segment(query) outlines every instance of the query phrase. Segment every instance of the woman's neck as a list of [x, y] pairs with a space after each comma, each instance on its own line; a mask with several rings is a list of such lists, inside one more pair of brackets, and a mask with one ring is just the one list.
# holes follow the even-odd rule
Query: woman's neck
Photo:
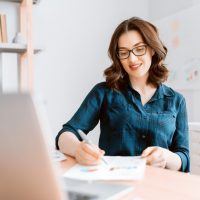
[[151, 84], [147, 84], [147, 78], [130, 78], [130, 81], [132, 88], [140, 93], [142, 92], [143, 94], [146, 90], [150, 90], [148, 89], [153, 87], [152, 86]]
[[141, 80], [130, 80], [131, 85], [133, 89], [137, 91], [140, 95], [141, 97], [141, 101], [143, 105], [147, 103], [151, 98], [154, 94], [157, 88], [153, 85], [151, 84], [147, 84], [147, 83], [146, 79], [145, 81], [140, 79]]

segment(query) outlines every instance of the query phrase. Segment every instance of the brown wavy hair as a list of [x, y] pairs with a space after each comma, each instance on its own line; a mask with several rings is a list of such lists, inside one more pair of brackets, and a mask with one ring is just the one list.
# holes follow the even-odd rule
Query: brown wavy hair
[[129, 80], [128, 75], [124, 69], [117, 55], [119, 37], [124, 33], [133, 30], [138, 31], [141, 35], [145, 43], [155, 52], [152, 58], [152, 63], [149, 70], [149, 75], [147, 80], [147, 84], [152, 84], [157, 87], [163, 82], [167, 80], [169, 71], [163, 63], [164, 60], [167, 54], [167, 49], [162, 42], [159, 37], [158, 30], [154, 25], [149, 22], [137, 17], [133, 17], [124, 21], [120, 24], [118, 26], [115, 30], [112, 36], [108, 50], [108, 54], [112, 62], [111, 66], [107, 68], [104, 72], [104, 77], [105, 75], [107, 85], [112, 88], [117, 90], [121, 90]]

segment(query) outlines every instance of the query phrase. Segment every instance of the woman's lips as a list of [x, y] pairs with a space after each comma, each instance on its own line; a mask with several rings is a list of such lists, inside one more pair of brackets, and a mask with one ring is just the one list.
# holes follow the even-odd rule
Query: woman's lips
[[139, 68], [142, 64], [136, 64], [128, 66], [133, 70], [135, 70]]

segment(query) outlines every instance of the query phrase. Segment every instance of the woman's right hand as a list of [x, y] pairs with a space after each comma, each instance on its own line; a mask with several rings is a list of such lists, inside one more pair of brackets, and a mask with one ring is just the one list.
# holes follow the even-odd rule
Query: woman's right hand
[[78, 163], [84, 165], [96, 165], [100, 163], [101, 161], [102, 156], [106, 153], [105, 152], [97, 147], [91, 146], [91, 145], [86, 143], [83, 141], [77, 145], [77, 148], [75, 154], [75, 158]]

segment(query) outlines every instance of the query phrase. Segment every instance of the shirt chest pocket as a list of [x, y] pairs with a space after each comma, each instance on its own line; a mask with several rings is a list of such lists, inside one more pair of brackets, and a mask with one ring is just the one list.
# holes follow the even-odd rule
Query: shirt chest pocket
[[170, 112], [166, 112], [164, 113], [160, 113], [157, 115], [157, 119], [156, 121], [158, 122], [156, 122], [158, 129], [166, 135], [166, 137], [172, 137], [173, 133], [175, 132], [176, 126], [176, 115], [174, 113]]
[[106, 115], [104, 119], [109, 127], [110, 128], [113, 130], [119, 130], [121, 131], [125, 125], [128, 117], [130, 117], [128, 113], [127, 106], [123, 104], [117, 103], [111, 103], [113, 104], [109, 105], [107, 110], [106, 111]]

